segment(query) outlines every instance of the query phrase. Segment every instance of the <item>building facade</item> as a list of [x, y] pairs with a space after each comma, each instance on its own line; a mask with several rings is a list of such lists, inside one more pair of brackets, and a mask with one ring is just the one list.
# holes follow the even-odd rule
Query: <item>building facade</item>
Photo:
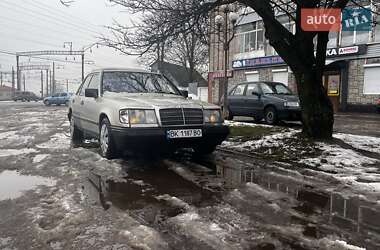
[[[371, 31], [353, 31], [331, 32], [327, 53], [326, 68], [323, 79], [325, 88], [334, 106], [334, 111], [374, 111], [376, 101], [380, 96], [380, 16], [374, 16], [374, 24]], [[273, 81], [285, 83], [292, 91], [297, 92], [294, 74], [282, 59], [269, 44], [264, 35], [265, 31], [262, 20], [255, 12], [245, 9], [239, 20], [235, 29], [235, 34], [230, 46], [228, 62], [229, 88], [240, 82], [253, 81]], [[224, 71], [223, 49], [220, 36], [217, 32], [211, 32], [210, 39], [209, 90], [209, 102], [220, 103], [222, 92], [221, 87], [223, 83]], [[291, 32], [295, 33], [295, 24], [286, 16], [279, 16], [278, 20]], [[211, 15], [210, 28], [214, 25]]]

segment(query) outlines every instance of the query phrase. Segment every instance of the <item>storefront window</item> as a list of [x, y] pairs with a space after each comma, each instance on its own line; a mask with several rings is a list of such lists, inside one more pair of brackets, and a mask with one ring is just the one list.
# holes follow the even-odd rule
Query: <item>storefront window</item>
[[338, 33], [336, 32], [331, 32], [330, 31], [329, 36], [328, 48], [333, 48], [338, 47], [337, 44], [337, 37]]
[[353, 44], [354, 42], [354, 31], [343, 31], [341, 34], [341, 46], [349, 46]]
[[369, 39], [369, 31], [356, 31], [356, 39], [355, 44], [364, 44], [368, 43]]
[[378, 15], [376, 21], [374, 32], [375, 32], [375, 40], [376, 42], [380, 42], [380, 15]]

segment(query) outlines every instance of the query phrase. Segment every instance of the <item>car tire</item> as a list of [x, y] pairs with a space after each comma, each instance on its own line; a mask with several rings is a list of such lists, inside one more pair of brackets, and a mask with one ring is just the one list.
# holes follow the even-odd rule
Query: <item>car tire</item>
[[83, 141], [83, 133], [75, 124], [73, 116], [71, 116], [70, 123], [70, 133], [71, 141], [73, 146], [77, 146], [80, 145]]
[[47, 100], [45, 102], [44, 100], [44, 104], [47, 106], [50, 106], [51, 105], [49, 101]]
[[203, 145], [195, 148], [193, 148], [195, 155], [209, 155], [213, 153], [216, 149], [216, 145]]
[[69, 106], [69, 101], [66, 101], [65, 104], [65, 106]]
[[116, 148], [114, 140], [112, 136], [110, 128], [111, 128], [111, 125], [108, 119], [104, 118], [100, 124], [99, 131], [99, 138], [100, 152], [102, 156], [103, 157], [109, 159], [113, 159], [118, 156], [117, 155], [117, 148]]
[[265, 119], [266, 123], [270, 125], [274, 125], [277, 124], [278, 120], [277, 112], [275, 108], [273, 107], [269, 107], [265, 109]]

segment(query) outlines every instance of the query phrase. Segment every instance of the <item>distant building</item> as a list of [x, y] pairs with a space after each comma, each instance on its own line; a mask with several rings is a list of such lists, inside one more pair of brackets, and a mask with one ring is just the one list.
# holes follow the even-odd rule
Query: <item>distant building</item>
[[190, 80], [189, 73], [189, 69], [179, 65], [166, 62], [159, 62], [157, 61], [151, 65], [151, 70], [154, 72], [161, 73], [170, 80], [181, 90], [185, 90], [189, 91], [189, 96], [195, 99], [205, 101], [207, 102], [208, 98], [208, 83], [202, 76], [199, 72], [195, 71], [193, 74], [193, 81]]
[[[376, 23], [370, 31], [351, 31], [331, 32], [328, 44], [326, 67], [323, 78], [323, 83], [328, 95], [332, 102], [335, 111], [374, 111], [375, 104], [380, 94], [380, 15], [376, 15]], [[241, 16], [237, 24], [235, 37], [230, 45], [228, 65], [229, 89], [241, 82], [268, 81], [282, 82], [295, 92], [297, 92], [294, 74], [265, 38], [265, 29], [262, 20], [259, 15], [249, 8], [240, 10]], [[220, 103], [223, 92], [224, 63], [223, 48], [217, 33], [211, 32], [210, 39], [209, 77], [210, 93], [210, 102]], [[276, 18], [291, 32], [295, 33], [295, 23], [285, 15], [280, 15]], [[218, 10], [211, 13], [211, 27], [216, 27], [215, 20]], [[380, 5], [375, 7], [380, 11]]]
[[11, 87], [5, 86], [0, 86], [0, 101], [12, 100], [12, 96], [13, 92]]

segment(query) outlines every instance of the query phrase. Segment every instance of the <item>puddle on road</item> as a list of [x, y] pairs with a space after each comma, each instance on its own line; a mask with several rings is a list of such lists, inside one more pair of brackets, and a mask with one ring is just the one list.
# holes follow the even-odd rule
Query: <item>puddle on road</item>
[[9, 171], [7, 170], [0, 173], [0, 201], [10, 199], [14, 199], [22, 196], [23, 192], [33, 189], [40, 185], [47, 186], [54, 186], [56, 183], [56, 181], [52, 179], [36, 176], [32, 176], [22, 175], [16, 171]]
[[[329, 192], [314, 186], [312, 182], [308, 183], [301, 180], [303, 178], [289, 176], [283, 173], [278, 173], [267, 169], [251, 167], [217, 165], [217, 176], [225, 179], [227, 186], [235, 188], [249, 183], [254, 183], [267, 190], [272, 192], [281, 193], [294, 198], [299, 204], [292, 208], [301, 214], [301, 217], [290, 216], [289, 223], [294, 224], [300, 224], [304, 226], [304, 235], [316, 238], [321, 235], [328, 235], [332, 233], [350, 235], [350, 239], [358, 245], [362, 245], [368, 249], [380, 249], [380, 204], [364, 200], [358, 196], [347, 197], [337, 192]], [[316, 218], [315, 222], [310, 225], [308, 218]]]
[[[158, 197], [164, 195], [171, 197], [175, 197], [191, 205], [202, 206], [212, 201], [213, 193], [198, 186], [192, 182], [184, 179], [169, 169], [161, 162], [152, 162], [146, 163], [137, 162], [135, 168], [129, 168], [125, 173], [126, 177], [116, 179], [111, 176], [102, 176], [90, 170], [89, 180], [96, 189], [98, 193], [98, 199], [105, 209], [108, 209], [110, 203], [119, 208], [124, 210], [131, 209], [143, 209], [144, 207], [152, 205], [157, 206], [165, 205], [165, 201], [159, 199]], [[94, 193], [90, 196], [94, 197]], [[91, 188], [87, 186], [88, 190]]]

